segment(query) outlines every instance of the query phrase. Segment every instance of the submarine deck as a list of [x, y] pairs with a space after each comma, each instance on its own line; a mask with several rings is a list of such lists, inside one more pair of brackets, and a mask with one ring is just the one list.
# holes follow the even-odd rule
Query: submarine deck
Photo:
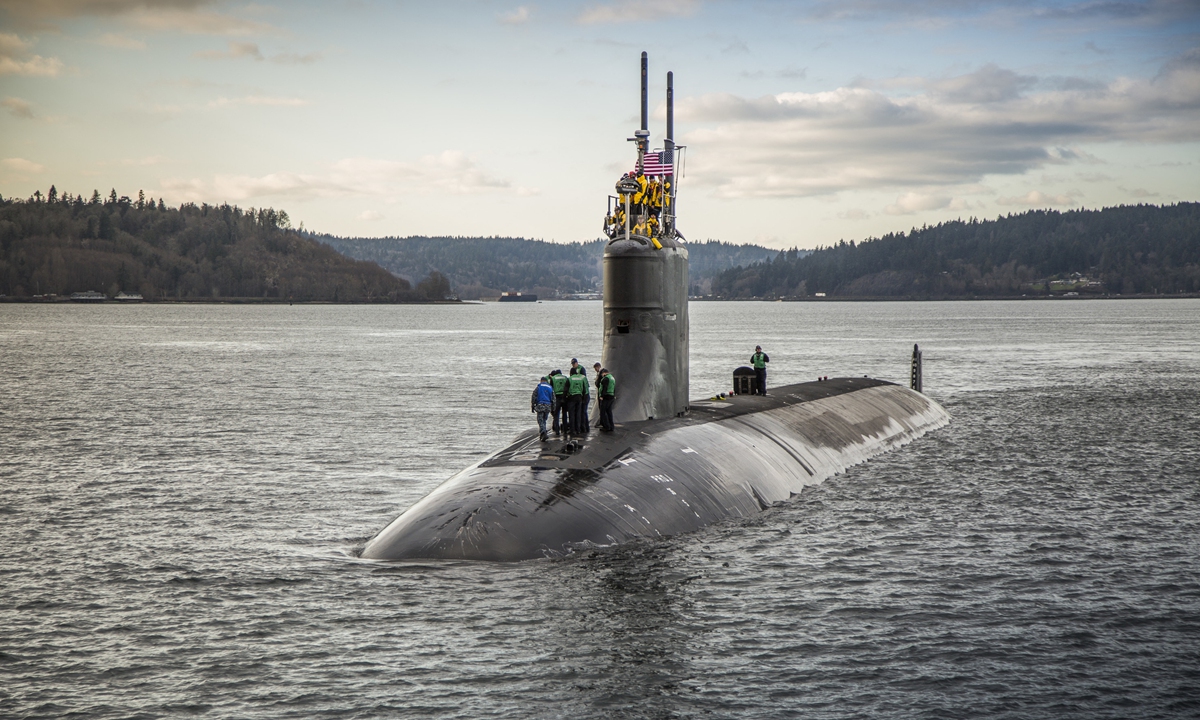
[[865, 378], [838, 378], [776, 387], [767, 395], [731, 395], [719, 400], [708, 399], [692, 401], [689, 412], [682, 416], [618, 424], [612, 433], [593, 428], [583, 437], [572, 439], [559, 438], [541, 442], [535, 429], [523, 433], [511, 444], [482, 463], [480, 467], [516, 466], [521, 465], [539, 469], [601, 470], [625, 457], [637, 442], [651, 436], [677, 428], [719, 421], [836, 396], [871, 387], [894, 384], [887, 381]]

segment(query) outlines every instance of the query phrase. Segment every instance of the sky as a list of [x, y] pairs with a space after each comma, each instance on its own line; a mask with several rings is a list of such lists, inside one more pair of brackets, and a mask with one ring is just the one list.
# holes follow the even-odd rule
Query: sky
[[659, 147], [665, 131], [665, 72], [674, 72], [677, 143], [687, 146], [679, 186], [679, 228], [687, 238], [805, 249], [969, 217], [988, 218], [1029, 210], [1200, 201], [1200, 0], [997, 2], [962, 0], [723, 1], [719, 0], [591, 0], [548, 2], [226, 2], [202, 0], [0, 0], [0, 196], [24, 198], [55, 185], [59, 192], [159, 196], [172, 205], [189, 202], [284, 209], [297, 227], [344, 236], [514, 236], [566, 242], [598, 238], [613, 183], [635, 164], [640, 52], [649, 52], [652, 143]]

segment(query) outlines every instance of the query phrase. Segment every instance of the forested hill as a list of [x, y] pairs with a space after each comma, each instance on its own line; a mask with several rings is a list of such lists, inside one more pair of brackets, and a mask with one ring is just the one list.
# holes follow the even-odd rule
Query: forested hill
[[371, 263], [351, 260], [291, 229], [287, 214], [275, 210], [187, 204], [174, 208], [154, 199], [117, 197], [115, 190], [103, 201], [97, 191], [89, 198], [58, 195], [53, 187], [45, 197], [39, 191], [29, 200], [0, 200], [0, 294], [16, 298], [94, 290], [113, 296], [119, 292], [140, 293], [146, 300], [179, 299], [252, 298], [334, 301], [397, 301], [425, 299], [406, 282]]
[[1167, 294], [1200, 293], [1200, 202], [1163, 206], [1142, 205], [1065, 212], [1038, 210], [987, 221], [955, 221], [855, 243], [844, 241], [801, 258], [783, 254], [771, 261], [725, 271], [713, 279], [713, 295], [727, 298], [812, 296], [817, 293], [845, 297], [999, 297], [1071, 292], [1101, 294]]
[[[313, 235], [316, 239], [353, 258], [372, 261], [400, 276], [412, 279], [424, 277], [435, 271], [448, 277], [456, 293], [465, 300], [498, 295], [503, 291], [533, 292], [545, 297], [574, 293], [599, 291], [604, 240], [563, 244], [509, 237], [431, 237], [343, 238], [327, 235]], [[696, 293], [708, 293], [708, 279], [718, 272], [733, 267], [744, 266], [774, 257], [778, 251], [755, 245], [735, 245], [718, 241], [688, 243], [691, 282]]]

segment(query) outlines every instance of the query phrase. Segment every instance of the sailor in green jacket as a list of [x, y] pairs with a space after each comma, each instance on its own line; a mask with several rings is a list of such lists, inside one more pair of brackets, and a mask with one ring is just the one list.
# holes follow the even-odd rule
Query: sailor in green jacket
[[599, 427], [603, 430], [611, 431], [615, 429], [615, 424], [613, 418], [613, 405], [615, 401], [615, 378], [605, 367], [599, 371], [600, 376], [599, 385], [600, 406]]
[[766, 363], [770, 362], [769, 358], [766, 353], [762, 352], [761, 346], [756, 346], [755, 353], [751, 356], [750, 361], [755, 372], [757, 383], [757, 394], [766, 395]]
[[581, 373], [574, 372], [569, 376], [566, 391], [566, 400], [570, 425], [569, 432], [574, 435], [584, 435], [582, 404], [586, 395], [587, 387], [587, 377]]
[[568, 415], [565, 405], [565, 394], [567, 383], [567, 377], [563, 375], [559, 369], [555, 369], [548, 375], [555, 397], [555, 406], [552, 414], [553, 418], [552, 432], [561, 434], [567, 432]]

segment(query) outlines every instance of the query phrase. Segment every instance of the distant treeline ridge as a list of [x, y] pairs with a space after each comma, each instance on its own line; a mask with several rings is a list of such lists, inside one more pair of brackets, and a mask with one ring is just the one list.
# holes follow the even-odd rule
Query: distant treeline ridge
[[998, 297], [1072, 292], [1100, 294], [1200, 294], [1200, 203], [1180, 203], [1166, 206], [1141, 205], [1073, 211], [1035, 210], [987, 221], [970, 218], [854, 242], [841, 242], [803, 257], [784, 252], [771, 260], [725, 271], [713, 278], [712, 293], [725, 298], [807, 297], [821, 292], [828, 296], [937, 298], [958, 297]]
[[[416, 279], [435, 271], [446, 275], [458, 296], [468, 299], [498, 295], [504, 291], [532, 292], [547, 297], [600, 291], [604, 240], [561, 243], [510, 237], [425, 237], [343, 238], [330, 235], [312, 235], [348, 257], [372, 261], [402, 277]], [[779, 251], [755, 245], [737, 245], [713, 240], [687, 243], [693, 294], [707, 294], [712, 276], [733, 267], [745, 266], [775, 257]]]
[[418, 290], [372, 263], [351, 260], [291, 229], [288, 213], [268, 208], [243, 210], [235, 206], [186, 203], [174, 208], [139, 192], [136, 200], [111, 192], [105, 200], [94, 190], [89, 200], [80, 195], [58, 194], [53, 185], [44, 197], [40, 191], [27, 200], [0, 199], [0, 295], [22, 297], [94, 290], [113, 296], [119, 292], [138, 293], [147, 299], [192, 299], [243, 298], [336, 301], [411, 301], [438, 298], [449, 291], [444, 279], [430, 278]]

